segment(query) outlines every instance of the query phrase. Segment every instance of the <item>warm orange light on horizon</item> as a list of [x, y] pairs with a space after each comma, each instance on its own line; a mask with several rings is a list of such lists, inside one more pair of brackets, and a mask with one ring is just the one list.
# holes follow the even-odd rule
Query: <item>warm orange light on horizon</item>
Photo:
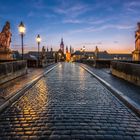
[[71, 59], [71, 55], [68, 51], [66, 54], [66, 60], [68, 63]]

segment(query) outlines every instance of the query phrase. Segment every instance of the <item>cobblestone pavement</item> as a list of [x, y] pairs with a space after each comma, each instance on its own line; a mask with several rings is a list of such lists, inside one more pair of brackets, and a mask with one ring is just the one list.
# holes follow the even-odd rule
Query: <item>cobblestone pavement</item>
[[50, 66], [45, 69], [43, 69], [41, 68], [42, 69], [30, 68], [28, 70], [28, 74], [15, 79], [8, 82], [4, 84], [0, 85], [0, 105], [2, 104], [8, 99], [12, 96], [18, 91], [24, 87], [27, 83], [31, 81], [38, 76], [44, 72], [44, 70], [46, 70], [50, 68], [51, 67], [53, 66]]
[[122, 79], [118, 78], [115, 76], [114, 76], [111, 74], [109, 69], [101, 69], [93, 68], [84, 64], [81, 65], [83, 65], [93, 72], [94, 73], [103, 79], [108, 83], [118, 90], [122, 92], [123, 94], [131, 99], [139, 105], [140, 105], [140, 87], [133, 84]]
[[63, 63], [58, 66], [51, 72], [40, 80], [22, 97], [10, 107], [5, 110], [0, 116], [0, 138], [3, 139], [31, 139], [62, 139], [66, 140], [71, 139], [86, 139], [84, 140], [93, 139], [108, 139], [106, 140], [115, 139], [119, 140], [124, 139], [132, 140], [130, 139], [140, 139], [140, 119], [130, 110], [124, 105], [106, 89], [94, 78], [88, 73], [83, 69], [76, 64], [67, 63]]

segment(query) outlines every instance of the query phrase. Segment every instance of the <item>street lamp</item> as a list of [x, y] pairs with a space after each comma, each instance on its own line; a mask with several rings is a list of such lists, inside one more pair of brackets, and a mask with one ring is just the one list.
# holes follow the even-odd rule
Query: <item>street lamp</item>
[[39, 66], [39, 51], [41, 39], [40, 35], [38, 33], [36, 40], [38, 44], [38, 68]]
[[61, 59], [61, 53], [59, 53], [59, 62]]
[[83, 52], [85, 52], [85, 46], [83, 46]]
[[25, 27], [23, 23], [24, 22], [21, 22], [18, 27], [21, 37], [21, 41], [22, 51], [22, 61], [23, 59], [24, 50], [23, 43], [23, 37], [25, 33], [26, 28]]

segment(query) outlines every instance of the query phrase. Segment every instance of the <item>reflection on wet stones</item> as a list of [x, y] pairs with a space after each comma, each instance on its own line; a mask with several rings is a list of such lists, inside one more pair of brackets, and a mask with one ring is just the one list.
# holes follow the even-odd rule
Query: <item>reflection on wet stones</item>
[[140, 121], [138, 117], [125, 106], [120, 102], [107, 90], [95, 79], [89, 74], [76, 64], [64, 63], [60, 65], [46, 76], [44, 77], [29, 90], [27, 91], [25, 95], [9, 108], [8, 108], [1, 114], [0, 119], [0, 138], [8, 138], [31, 139], [35, 138], [66, 139], [86, 139], [101, 138], [120, 138], [134, 138], [140, 136]]

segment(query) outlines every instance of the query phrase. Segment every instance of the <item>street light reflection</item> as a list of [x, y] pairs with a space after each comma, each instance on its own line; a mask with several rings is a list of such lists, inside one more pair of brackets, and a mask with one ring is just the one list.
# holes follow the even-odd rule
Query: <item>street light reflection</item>
[[[25, 96], [24, 96], [20, 99], [16, 105], [14, 105], [14, 110], [11, 111], [14, 113], [14, 120], [9, 120], [10, 122], [12, 121], [16, 128], [17, 124], [17, 122], [20, 122], [20, 125], [16, 130], [17, 135], [21, 133], [22, 130], [26, 131], [28, 133], [34, 132], [30, 130], [35, 130], [38, 128], [37, 123], [41, 119], [42, 119], [41, 113], [43, 112], [48, 105], [48, 98], [47, 93], [48, 95], [48, 88], [45, 79], [42, 79], [29, 90], [25, 93]], [[43, 124], [43, 127], [45, 127], [45, 124]], [[36, 131], [33, 133], [35, 134]]]

